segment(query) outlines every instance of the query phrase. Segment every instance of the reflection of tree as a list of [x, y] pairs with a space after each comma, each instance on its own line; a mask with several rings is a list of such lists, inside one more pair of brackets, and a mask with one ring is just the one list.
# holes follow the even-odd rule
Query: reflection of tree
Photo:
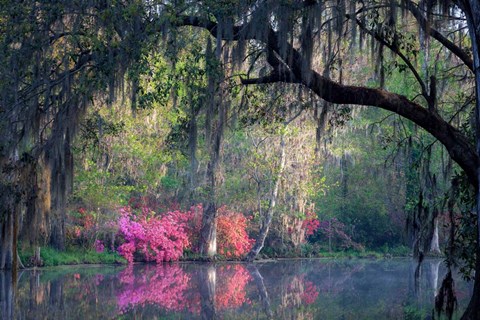
[[216, 296], [216, 270], [214, 266], [210, 265], [205, 270], [203, 267], [199, 275], [200, 283], [199, 289], [200, 287], [201, 315], [202, 319], [215, 319], [216, 317], [215, 294]]
[[[341, 319], [382, 319], [423, 318], [431, 313], [435, 288], [445, 271], [445, 267], [436, 261], [425, 261], [422, 268], [419, 291], [414, 295], [414, 265], [410, 269], [407, 261], [361, 261], [339, 262], [312, 260], [291, 260], [266, 263], [257, 263], [247, 266], [240, 264], [179, 264], [154, 266], [136, 265], [119, 273], [116, 268], [60, 268], [55, 270], [25, 271], [20, 279], [16, 291], [8, 281], [12, 278], [5, 273], [0, 273], [0, 319], [105, 319], [128, 318], [146, 319], [157, 318], [195, 319], [201, 318], [248, 319], [258, 318], [265, 319]], [[471, 287], [460, 281], [456, 283], [459, 311], [463, 310], [471, 294]], [[410, 291], [407, 284], [410, 274]]]
[[2, 319], [13, 319], [14, 313], [13, 303], [14, 299], [14, 287], [12, 284], [12, 280], [13, 278], [10, 270], [5, 272], [0, 272], [0, 304]]
[[299, 306], [307, 304], [311, 304], [315, 301], [318, 296], [318, 291], [313, 283], [305, 280], [305, 274], [300, 274], [302, 275], [297, 275], [291, 278], [286, 285], [283, 292], [281, 305], [286, 308], [294, 306]]
[[252, 263], [249, 267], [250, 274], [251, 274], [254, 280], [257, 287], [257, 289], [259, 293], [260, 300], [262, 303], [264, 310], [266, 314], [269, 319], [273, 317], [273, 313], [271, 308], [270, 299], [268, 295], [268, 293], [264, 283], [264, 280], [262, 276], [259, 272], [257, 267], [253, 264]]

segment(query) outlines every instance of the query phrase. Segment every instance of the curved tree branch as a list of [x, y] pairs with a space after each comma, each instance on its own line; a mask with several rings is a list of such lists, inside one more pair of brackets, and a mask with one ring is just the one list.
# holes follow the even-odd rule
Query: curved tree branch
[[[305, 71], [302, 67], [305, 57], [288, 42], [281, 43], [280, 36], [269, 26], [267, 32], [260, 34], [246, 31], [249, 27], [248, 23], [246, 26], [234, 26], [233, 37], [229, 36], [223, 37], [222, 40], [237, 40], [240, 34], [246, 35], [244, 40], [256, 40], [264, 43], [268, 49], [276, 53], [281, 60], [282, 64], [286, 65], [294, 76], [290, 78], [302, 84], [314, 92], [321, 98], [331, 103], [357, 105], [372, 106], [393, 112], [412, 121], [430, 133], [444, 145], [452, 158], [464, 170], [473, 186], [477, 186], [479, 158], [474, 147], [462, 133], [443, 119], [435, 112], [427, 109], [403, 96], [380, 89], [357, 86], [343, 85], [335, 82], [321, 75], [314, 70]], [[179, 19], [186, 25], [201, 27], [207, 30], [214, 36], [218, 36], [216, 30], [217, 26], [216, 22], [208, 21], [193, 17], [183, 17]], [[289, 82], [287, 77], [279, 78], [272, 76], [254, 80], [243, 80], [244, 83], [266, 83], [267, 80]], [[277, 61], [269, 61], [274, 70], [278, 70], [280, 62], [277, 58]], [[181, 22], [176, 26], [182, 26]], [[280, 48], [287, 48], [281, 51]]]

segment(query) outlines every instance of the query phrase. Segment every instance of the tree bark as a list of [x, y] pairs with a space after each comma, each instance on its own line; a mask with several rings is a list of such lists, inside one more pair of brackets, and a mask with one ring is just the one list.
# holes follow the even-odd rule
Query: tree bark
[[[217, 252], [216, 232], [217, 226], [217, 207], [216, 202], [217, 174], [220, 158], [220, 153], [223, 141], [224, 128], [227, 117], [227, 102], [222, 99], [225, 95], [222, 85], [222, 77], [219, 78], [218, 71], [214, 70], [209, 70], [209, 82], [208, 89], [210, 97], [209, 110], [207, 110], [206, 126], [207, 136], [207, 140], [209, 140], [210, 154], [206, 175], [207, 183], [207, 201], [202, 219], [202, 223], [200, 245], [200, 254], [210, 259], [214, 258]], [[216, 57], [214, 58], [212, 52], [210, 44], [207, 49], [207, 59], [214, 59], [219, 62], [221, 55], [221, 43], [217, 43]], [[217, 120], [214, 129], [212, 118], [217, 115]]]
[[438, 218], [437, 216], [434, 220], [434, 229], [432, 239], [431, 241], [430, 252], [436, 254], [440, 255], [441, 253], [439, 243], [439, 225]]

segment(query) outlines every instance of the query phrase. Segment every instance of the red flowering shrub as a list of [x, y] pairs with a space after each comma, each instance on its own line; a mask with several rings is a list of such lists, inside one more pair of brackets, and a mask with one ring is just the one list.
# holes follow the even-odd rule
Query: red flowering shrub
[[168, 212], [160, 216], [144, 207], [138, 215], [133, 214], [130, 207], [124, 207], [120, 209], [121, 216], [119, 220], [119, 233], [125, 241], [118, 249], [119, 253], [129, 262], [133, 262], [134, 253], [141, 254], [146, 261], [155, 261], [158, 263], [164, 261], [178, 260], [189, 243], [186, 227], [185, 215], [180, 212]]
[[306, 236], [308, 236], [312, 235], [318, 230], [320, 226], [320, 222], [317, 218], [315, 213], [310, 211], [309, 210], [306, 214], [305, 220], [303, 222], [302, 226], [305, 231]]
[[218, 252], [227, 257], [238, 258], [248, 253], [252, 246], [255, 241], [256, 240], [250, 239], [246, 231], [248, 219], [241, 213], [239, 213], [230, 211], [224, 206], [218, 209], [217, 232], [217, 238]]
[[[217, 215], [217, 252], [229, 258], [238, 258], [248, 253], [254, 243], [254, 239], [250, 239], [246, 231], [248, 219], [241, 213], [239, 213], [228, 210], [226, 206], [218, 208]], [[203, 209], [202, 204], [195, 206], [185, 213], [186, 221], [188, 221], [188, 232], [191, 245], [190, 249], [194, 252], [198, 252], [199, 240], [203, 213]]]
[[314, 283], [309, 281], [305, 281], [304, 284], [304, 290], [302, 294], [301, 295], [301, 299], [303, 304], [313, 304], [316, 300], [318, 297], [319, 293]]

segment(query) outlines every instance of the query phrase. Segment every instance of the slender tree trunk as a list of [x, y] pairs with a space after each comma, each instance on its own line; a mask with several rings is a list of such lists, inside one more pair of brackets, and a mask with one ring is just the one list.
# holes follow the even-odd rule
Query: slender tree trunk
[[272, 194], [270, 198], [269, 206], [264, 218], [263, 219], [260, 230], [254, 245], [248, 254], [245, 260], [250, 262], [254, 260], [262, 249], [264, 245], [265, 240], [268, 234], [270, 226], [272, 221], [277, 199], [279, 186], [284, 169], [286, 160], [285, 141], [285, 129], [281, 136], [280, 146], [281, 150], [281, 154], [279, 168], [277, 176], [275, 182]]
[[13, 235], [14, 231], [13, 224], [13, 214], [12, 208], [8, 208], [9, 210], [2, 216], [3, 220], [0, 227], [1, 231], [1, 241], [0, 264], [0, 269], [4, 269], [11, 270], [13, 266]]
[[197, 175], [198, 161], [196, 157], [197, 145], [197, 139], [198, 133], [196, 113], [192, 103], [191, 110], [191, 117], [189, 127], [189, 139], [190, 173], [189, 177], [190, 191], [190, 199], [192, 206], [195, 201], [195, 192], [197, 185]]
[[441, 254], [440, 248], [439, 245], [439, 226], [438, 217], [435, 217], [434, 222], [434, 229], [432, 239], [431, 241], [430, 252], [436, 254]]
[[432, 290], [433, 290], [433, 296], [436, 297], [438, 289], [439, 267], [440, 268], [441, 261], [434, 261], [436, 262], [431, 262], [430, 266]]

